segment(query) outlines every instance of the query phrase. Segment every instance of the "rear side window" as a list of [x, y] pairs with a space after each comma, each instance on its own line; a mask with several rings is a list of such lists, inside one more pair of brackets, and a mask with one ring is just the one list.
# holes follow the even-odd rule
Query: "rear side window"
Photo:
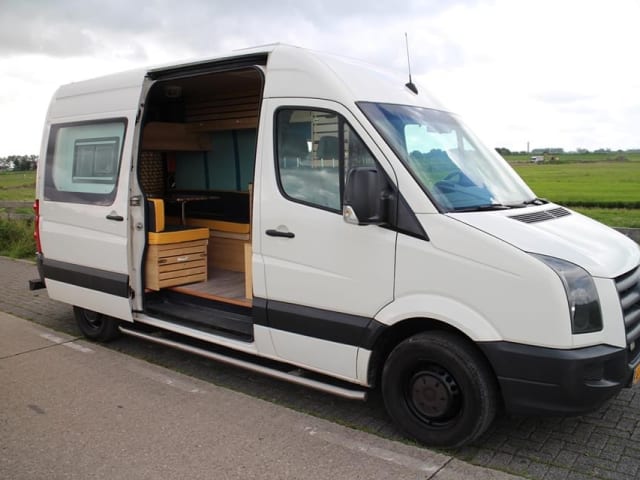
[[45, 185], [45, 199], [54, 201], [101, 205], [111, 205], [117, 193], [117, 181], [126, 126], [125, 118], [106, 121], [55, 125], [51, 127], [46, 162]]

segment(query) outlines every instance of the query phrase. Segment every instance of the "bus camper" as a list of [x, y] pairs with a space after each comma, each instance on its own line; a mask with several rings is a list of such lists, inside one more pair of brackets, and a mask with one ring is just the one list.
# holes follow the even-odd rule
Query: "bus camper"
[[495, 150], [484, 146], [461, 120], [419, 86], [389, 72], [352, 60], [285, 45], [271, 45], [198, 61], [126, 72], [61, 86], [53, 96], [46, 119], [37, 176], [35, 235], [40, 276], [31, 287], [46, 286], [49, 297], [72, 305], [79, 328], [88, 339], [105, 342], [123, 333], [352, 399], [365, 399], [368, 389], [379, 388], [389, 415], [405, 433], [429, 446], [456, 447], [476, 439], [489, 427], [498, 409], [520, 414], [579, 414], [594, 410], [640, 377], [640, 248], [630, 239], [571, 210], [537, 197]]

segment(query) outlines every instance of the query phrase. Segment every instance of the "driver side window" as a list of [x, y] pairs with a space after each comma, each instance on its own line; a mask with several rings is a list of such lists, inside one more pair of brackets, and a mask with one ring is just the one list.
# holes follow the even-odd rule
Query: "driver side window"
[[329, 111], [298, 109], [280, 109], [276, 115], [276, 133], [277, 137], [276, 152], [279, 181], [283, 194], [291, 200], [332, 211], [341, 212], [345, 179], [351, 167], [375, 165], [373, 157], [360, 138], [340, 115]]

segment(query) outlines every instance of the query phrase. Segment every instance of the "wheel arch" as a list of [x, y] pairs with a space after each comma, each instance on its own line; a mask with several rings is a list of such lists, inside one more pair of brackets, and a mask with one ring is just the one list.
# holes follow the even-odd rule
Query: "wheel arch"
[[374, 341], [369, 360], [366, 377], [369, 385], [374, 388], [378, 383], [383, 366], [389, 354], [399, 343], [416, 334], [430, 330], [442, 330], [451, 332], [461, 337], [483, 357], [493, 373], [493, 366], [482, 350], [477, 345], [477, 341], [498, 341], [503, 339], [495, 328], [479, 313], [463, 303], [446, 297], [427, 295], [412, 295], [395, 301], [387, 306], [376, 315], [376, 320], [386, 326]]
[[471, 342], [471, 339], [450, 325], [440, 321], [428, 318], [422, 318], [418, 317], [403, 320], [384, 330], [378, 337], [374, 343], [369, 361], [367, 375], [368, 384], [373, 388], [379, 384], [381, 373], [387, 358], [393, 349], [400, 343], [410, 337], [419, 333], [432, 330], [449, 331], [466, 338]]

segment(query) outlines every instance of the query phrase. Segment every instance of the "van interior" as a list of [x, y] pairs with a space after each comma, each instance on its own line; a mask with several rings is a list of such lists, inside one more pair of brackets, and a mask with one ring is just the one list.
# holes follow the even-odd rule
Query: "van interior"
[[255, 68], [245, 68], [232, 71], [209, 73], [175, 79], [159, 80], [151, 88], [146, 99], [138, 161], [137, 177], [144, 196], [146, 219], [146, 244], [144, 264], [144, 309], [155, 316], [192, 328], [246, 341], [253, 340], [251, 273], [252, 185], [255, 165], [257, 130], [263, 82], [261, 72]]

